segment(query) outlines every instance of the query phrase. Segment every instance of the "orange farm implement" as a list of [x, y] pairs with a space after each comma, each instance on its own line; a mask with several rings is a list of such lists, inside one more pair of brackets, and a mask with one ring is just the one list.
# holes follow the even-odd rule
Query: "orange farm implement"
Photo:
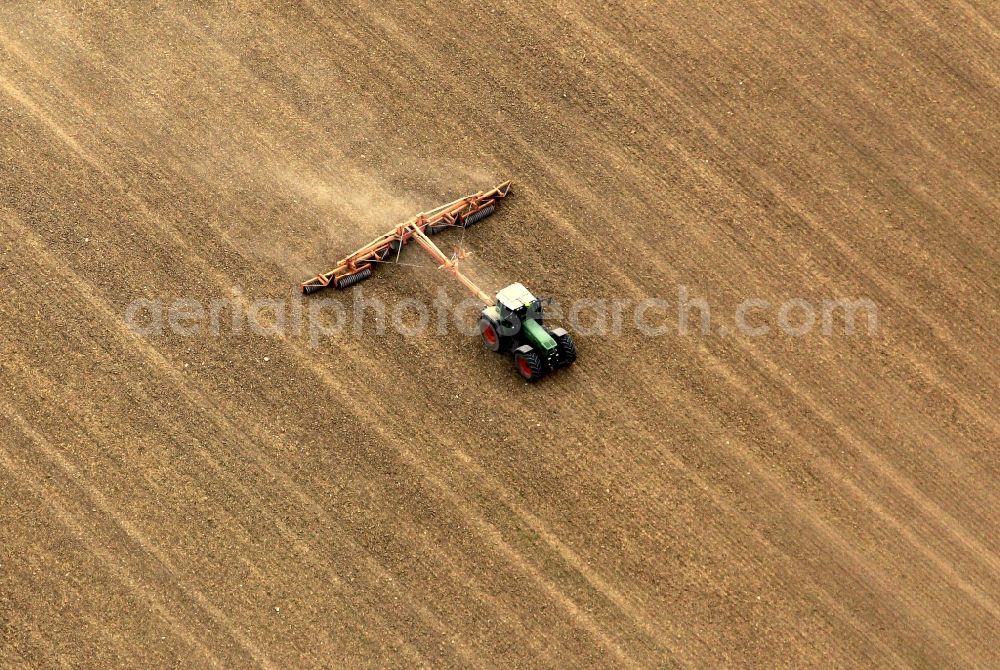
[[571, 336], [562, 328], [548, 329], [544, 324], [542, 301], [535, 297], [521, 284], [513, 284], [499, 291], [494, 298], [482, 290], [458, 269], [459, 254], [448, 258], [429, 237], [451, 228], [468, 228], [494, 213], [498, 205], [511, 191], [511, 181], [507, 180], [487, 191], [467, 196], [419, 215], [403, 223], [341, 260], [333, 270], [316, 276], [301, 284], [302, 292], [307, 295], [331, 286], [342, 290], [370, 277], [376, 265], [398, 260], [402, 247], [412, 241], [422, 248], [485, 305], [480, 315], [479, 328], [485, 347], [495, 352], [512, 354], [516, 369], [527, 381], [532, 382], [559, 368], [570, 365], [576, 360], [576, 350]]

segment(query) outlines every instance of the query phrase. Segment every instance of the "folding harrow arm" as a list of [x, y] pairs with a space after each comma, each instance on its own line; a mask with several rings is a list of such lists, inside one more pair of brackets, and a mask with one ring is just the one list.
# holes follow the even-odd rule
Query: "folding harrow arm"
[[433, 257], [441, 263], [438, 269], [445, 269], [458, 279], [470, 292], [487, 305], [494, 305], [495, 301], [491, 296], [483, 291], [461, 272], [457, 269], [457, 261], [449, 258], [430, 240], [418, 226], [412, 225], [411, 230], [412, 238]]
[[469, 227], [493, 213], [499, 201], [507, 196], [513, 183], [509, 180], [499, 184], [489, 191], [473, 194], [421, 214], [398, 226], [341, 260], [333, 270], [316, 276], [302, 283], [301, 287], [304, 294], [308, 295], [329, 286], [344, 289], [371, 276], [375, 264], [390, 261], [390, 256], [399, 253], [401, 247], [413, 239], [454, 275], [477, 297], [488, 304], [493, 304], [492, 299], [465, 277], [428, 237], [450, 227]]

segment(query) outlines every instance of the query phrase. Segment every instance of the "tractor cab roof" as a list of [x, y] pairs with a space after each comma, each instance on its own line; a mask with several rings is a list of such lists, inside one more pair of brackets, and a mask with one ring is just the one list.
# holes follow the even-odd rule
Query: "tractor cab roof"
[[497, 302], [510, 311], [516, 311], [522, 308], [531, 306], [537, 300], [521, 283], [514, 283], [501, 290], [496, 294]]

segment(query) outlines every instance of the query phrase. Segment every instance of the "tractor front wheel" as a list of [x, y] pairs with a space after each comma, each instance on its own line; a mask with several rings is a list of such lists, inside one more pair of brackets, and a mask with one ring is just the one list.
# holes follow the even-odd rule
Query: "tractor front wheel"
[[556, 342], [558, 355], [558, 367], [566, 367], [573, 364], [577, 358], [577, 351], [572, 338], [568, 332], [562, 328], [555, 328], [547, 331]]
[[559, 365], [565, 367], [573, 364], [577, 357], [577, 352], [571, 336], [567, 332], [566, 334], [558, 335], [554, 338], [557, 344]]
[[542, 359], [535, 350], [528, 347], [522, 347], [521, 350], [516, 351], [514, 355], [514, 363], [517, 370], [526, 381], [530, 382], [534, 382], [544, 376], [546, 371], [545, 365]]

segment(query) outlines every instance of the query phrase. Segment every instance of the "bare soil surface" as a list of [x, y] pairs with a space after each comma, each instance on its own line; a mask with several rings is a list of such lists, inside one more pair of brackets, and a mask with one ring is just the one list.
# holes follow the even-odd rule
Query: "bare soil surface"
[[[1000, 667], [1000, 310], [999, 5], [978, 0], [827, 3], [729, 2], [337, 2], [8, 2], [0, 14], [0, 667], [77, 667]], [[579, 364], [536, 385], [524, 385], [509, 363], [462, 332], [378, 333], [373, 309], [356, 316], [351, 293], [335, 293], [367, 332], [345, 329], [312, 345], [305, 329], [274, 336], [225, 326], [216, 334], [136, 334], [124, 319], [133, 301], [280, 301], [309, 309], [294, 287], [406, 216], [507, 179], [516, 187], [499, 212], [465, 234], [469, 273], [492, 292], [515, 280], [559, 301], [667, 299], [672, 307], [648, 313], [669, 326], [659, 338], [639, 333], [628, 311], [620, 334], [578, 333]], [[776, 306], [791, 299], [869, 298], [877, 307], [877, 331], [780, 333]], [[355, 290], [392, 308], [407, 298], [464, 297], [458, 285], [409, 247], [405, 266], [387, 267]], [[675, 309], [680, 285], [712, 305], [712, 332], [678, 335]], [[750, 297], [770, 301], [751, 320], [772, 329], [765, 337], [731, 332], [736, 306]]]

